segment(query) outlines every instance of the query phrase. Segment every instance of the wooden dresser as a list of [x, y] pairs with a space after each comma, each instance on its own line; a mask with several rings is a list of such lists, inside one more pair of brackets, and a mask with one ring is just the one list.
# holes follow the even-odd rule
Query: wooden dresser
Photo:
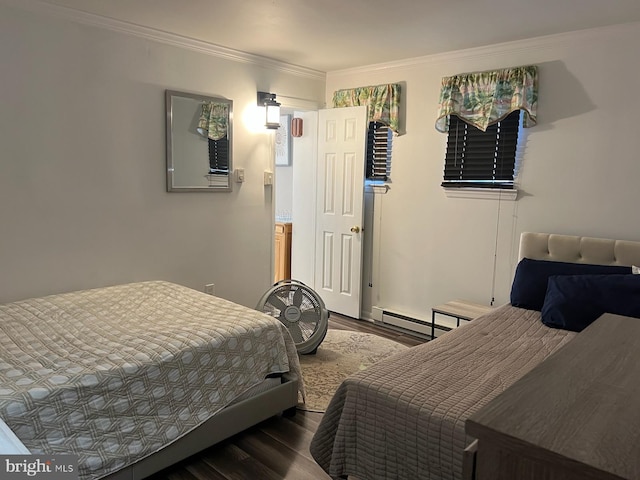
[[275, 225], [275, 257], [274, 282], [291, 278], [291, 249], [292, 227], [292, 223], [281, 223], [277, 222]]
[[466, 423], [466, 432], [477, 439], [475, 458], [475, 478], [472, 474], [471, 461], [466, 462], [465, 478], [481, 480], [554, 480], [617, 479], [640, 479], [640, 319], [605, 314], [581, 333], [468, 419]]

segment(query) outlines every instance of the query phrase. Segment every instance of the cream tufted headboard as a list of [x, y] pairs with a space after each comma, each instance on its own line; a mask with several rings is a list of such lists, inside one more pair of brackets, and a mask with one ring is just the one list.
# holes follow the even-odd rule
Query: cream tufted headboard
[[640, 266], [640, 242], [564, 235], [540, 233], [523, 232], [520, 239], [519, 254], [519, 260], [526, 257], [531, 259], [605, 265]]

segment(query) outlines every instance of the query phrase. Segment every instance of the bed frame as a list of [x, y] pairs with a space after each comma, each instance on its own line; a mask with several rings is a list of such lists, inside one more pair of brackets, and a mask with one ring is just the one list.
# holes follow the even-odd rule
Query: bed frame
[[[561, 350], [578, 333], [548, 328], [542, 324], [540, 312], [505, 305], [433, 341], [416, 347], [358, 373], [339, 387], [312, 440], [309, 451], [322, 468], [339, 478], [347, 474], [381, 480], [397, 474], [399, 478], [420, 476], [432, 479], [458, 479], [468, 468], [473, 456], [463, 451], [470, 437], [460, 430], [467, 418], [480, 408], [482, 398], [489, 400], [500, 393], [500, 388], [517, 380], [520, 373], [541, 360], [542, 354]], [[640, 242], [526, 232], [521, 234], [519, 258], [576, 263], [629, 266], [640, 265]], [[474, 375], [474, 365], [458, 363], [478, 346], [484, 347], [481, 354], [494, 360], [487, 375]], [[533, 346], [528, 356], [519, 355], [517, 348]], [[420, 377], [396, 373], [404, 369], [408, 372], [420, 372]], [[449, 377], [441, 374], [458, 370], [462, 375]], [[527, 363], [520, 366], [514, 360], [522, 357]], [[521, 342], [513, 342], [514, 335], [527, 333], [517, 338]], [[501, 362], [508, 362], [507, 367], [503, 371]], [[466, 390], [470, 385], [477, 389], [470, 392]], [[512, 336], [502, 336], [507, 329]], [[465, 401], [453, 403], [454, 397]], [[498, 349], [506, 352], [504, 356], [499, 355]]]
[[135, 480], [144, 478], [151, 475], [234, 435], [271, 417], [280, 414], [295, 414], [295, 408], [298, 402], [298, 378], [293, 374], [284, 374], [280, 385], [225, 408], [207, 421], [186, 435], [155, 453], [129, 466], [102, 478], [110, 480]]
[[[521, 379], [467, 420], [467, 433], [478, 438], [464, 451], [463, 464], [463, 479], [476, 479], [478, 461], [482, 461], [483, 470], [478, 478], [496, 478], [514, 471], [519, 467], [523, 478], [564, 478], [571, 474], [571, 478], [582, 478], [591, 475], [605, 475], [609, 472], [618, 479], [610, 467], [618, 466], [617, 474], [625, 465], [624, 449], [606, 448], [607, 454], [616, 455], [619, 450], [624, 452], [613, 460], [605, 456], [604, 460], [589, 456], [589, 449], [581, 450], [581, 446], [593, 443], [588, 436], [593, 434], [601, 436], [608, 427], [615, 429], [612, 422], [607, 422], [597, 431], [576, 427], [578, 440], [567, 448], [568, 456], [555, 451], [551, 452], [536, 444], [541, 437], [534, 434], [528, 440], [525, 455], [514, 455], [514, 445], [522, 444], [522, 432], [533, 433], [517, 421], [518, 409], [504, 403], [516, 397], [520, 406], [526, 393], [523, 387], [532, 389], [545, 387], [544, 400], [556, 410], [563, 406], [548, 388], [549, 375], [564, 375], [563, 380], [580, 373], [583, 379], [572, 378], [572, 383], [587, 383], [593, 381], [589, 390], [596, 391], [609, 383], [598, 378], [594, 372], [578, 372], [580, 362], [571, 361], [581, 355], [587, 359], [590, 355], [583, 347], [594, 347], [596, 339], [607, 341], [614, 347], [620, 346], [622, 338], [607, 337], [613, 323], [622, 328], [625, 321], [634, 319], [605, 313], [607, 324], [599, 324], [599, 330], [588, 329], [547, 360], [533, 369], [525, 378]], [[520, 238], [519, 260], [523, 258], [564, 262], [623, 266], [640, 265], [640, 242], [597, 238], [524, 232]], [[503, 422], [500, 427], [501, 432], [489, 440], [484, 426], [489, 410], [494, 413], [493, 419], [504, 417], [501, 412], [510, 407], [518, 433], [505, 442], [499, 435], [509, 436]], [[630, 392], [624, 389], [624, 380], [612, 395], [617, 395], [620, 402], [629, 397]], [[544, 420], [535, 424], [535, 431], [539, 432], [546, 428], [546, 438], [551, 438], [551, 424], [546, 425]], [[624, 363], [625, 348], [610, 355], [620, 355], [619, 364]], [[535, 412], [522, 407], [527, 418], [535, 418]], [[543, 407], [542, 418], [549, 418], [548, 407]], [[477, 451], [480, 443], [485, 445], [479, 460]], [[620, 439], [620, 433], [609, 433], [608, 437]], [[492, 440], [502, 441], [500, 447], [491, 444]], [[605, 370], [600, 369], [605, 380], [610, 380]], [[496, 462], [497, 455], [501, 458], [505, 462]], [[587, 460], [580, 462], [581, 454]], [[533, 381], [538, 383], [534, 386], [529, 384]], [[560, 384], [557, 377], [554, 384]], [[482, 455], [489, 459], [488, 464]], [[533, 456], [527, 455], [535, 450]]]
[[[288, 372], [274, 378], [269, 378], [263, 383], [245, 393], [235, 402], [219, 411], [212, 417], [175, 441], [142, 459], [119, 470], [99, 478], [110, 480], [135, 480], [147, 477], [267, 419], [280, 414], [294, 415], [299, 399], [300, 380], [295, 372]], [[3, 454], [26, 455], [30, 452], [5, 423], [0, 418], [0, 443]]]
[[519, 253], [519, 260], [526, 257], [535, 260], [543, 260], [604, 265], [616, 265], [623, 266], [640, 265], [640, 242], [576, 236], [541, 233], [522, 232], [520, 240]]

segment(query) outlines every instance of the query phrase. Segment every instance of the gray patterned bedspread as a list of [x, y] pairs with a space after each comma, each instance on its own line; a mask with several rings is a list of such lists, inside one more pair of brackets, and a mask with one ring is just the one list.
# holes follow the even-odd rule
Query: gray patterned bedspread
[[321, 467], [333, 477], [349, 475], [368, 480], [417, 479], [445, 480], [462, 479], [462, 451], [474, 440], [465, 434], [464, 423], [467, 418], [552, 353], [576, 335], [572, 332], [552, 329], [542, 324], [539, 312], [505, 305], [433, 341], [415, 347], [384, 360], [346, 379], [337, 390], [311, 443], [311, 453]]
[[158, 450], [198, 426], [268, 375], [292, 371], [301, 377], [295, 345], [285, 327], [278, 321], [260, 312], [177, 285], [165, 282], [143, 282], [32, 299], [0, 306], [0, 416], [32, 453], [63, 453], [80, 455], [80, 478], [96, 478], [115, 471]]

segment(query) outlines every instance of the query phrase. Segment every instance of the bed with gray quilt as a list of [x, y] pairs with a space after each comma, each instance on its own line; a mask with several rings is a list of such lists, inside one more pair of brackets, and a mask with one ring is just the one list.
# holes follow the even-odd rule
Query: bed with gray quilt
[[[167, 447], [193, 435], [205, 424], [211, 424], [210, 431], [198, 435], [214, 439], [228, 427], [215, 423], [217, 417], [257, 396], [258, 402], [230, 417], [224, 422], [242, 426], [246, 416], [256, 422], [296, 405], [301, 376], [296, 348], [286, 328], [278, 321], [260, 312], [171, 283], [158, 281], [137, 283], [50, 296], [0, 305], [0, 420], [31, 454], [74, 454], [79, 456], [79, 478], [99, 478], [120, 472], [124, 478], [134, 478], [133, 470], [122, 470], [152, 458], [164, 457], [162, 461], [149, 463], [134, 476], [139, 478], [197, 451], [197, 447], [166, 451]], [[277, 392], [275, 403], [268, 402], [272, 391]], [[210, 445], [195, 442], [201, 448]]]
[[[462, 478], [464, 450], [475, 440], [465, 434], [465, 420], [472, 414], [577, 335], [575, 331], [550, 327], [543, 323], [541, 311], [506, 304], [432, 341], [399, 353], [347, 378], [337, 390], [311, 443], [311, 453], [320, 466], [334, 478], [353, 476], [359, 479], [374, 480], [406, 479], [457, 480]], [[524, 233], [521, 238], [520, 257], [556, 267], [564, 263], [590, 264], [620, 267], [620, 273], [632, 274], [631, 265], [640, 265], [640, 242], [619, 241], [559, 235]], [[637, 275], [623, 275], [635, 278], [636, 293], [640, 280]], [[527, 278], [520, 278], [529, 289]]]

